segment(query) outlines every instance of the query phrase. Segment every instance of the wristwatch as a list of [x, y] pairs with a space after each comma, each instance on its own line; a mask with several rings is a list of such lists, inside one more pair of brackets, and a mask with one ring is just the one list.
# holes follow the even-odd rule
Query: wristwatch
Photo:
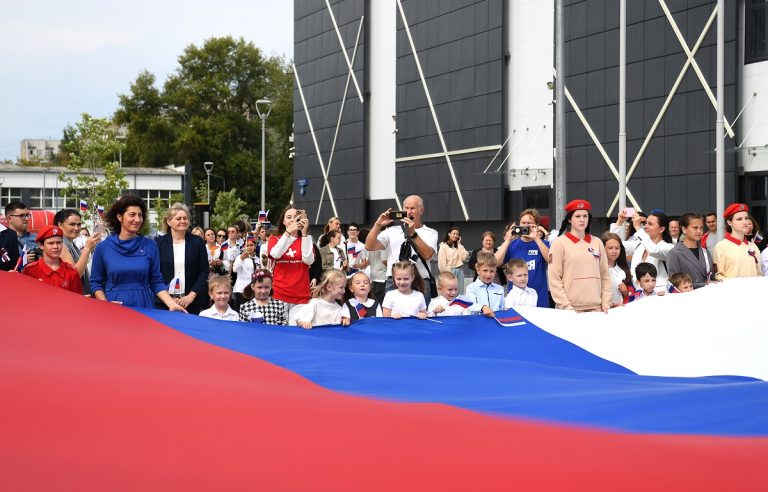
[[416, 231], [415, 231], [408, 237], [411, 239], [415, 239], [418, 235]]

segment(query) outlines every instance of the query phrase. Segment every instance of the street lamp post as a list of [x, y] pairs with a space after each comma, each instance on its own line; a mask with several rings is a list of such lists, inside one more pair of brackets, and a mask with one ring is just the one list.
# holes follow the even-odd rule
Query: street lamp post
[[210, 180], [211, 174], [214, 164], [213, 162], [207, 161], [205, 162], [204, 163], [204, 167], [207, 177], [207, 203], [210, 207]]
[[256, 101], [256, 110], [261, 120], [262, 134], [261, 151], [262, 155], [261, 164], [261, 211], [266, 211], [265, 202], [265, 138], [266, 120], [271, 112], [272, 106], [272, 102], [267, 98], [263, 98]]
[[122, 147], [127, 139], [127, 137], [123, 134], [118, 134], [114, 137], [119, 143], [118, 142], [119, 160], [119, 167], [122, 168]]

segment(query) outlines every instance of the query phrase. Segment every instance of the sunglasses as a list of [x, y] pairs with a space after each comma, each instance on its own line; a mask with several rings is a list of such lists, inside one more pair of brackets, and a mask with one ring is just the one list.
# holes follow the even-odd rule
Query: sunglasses
[[217, 237], [223, 238], [227, 236], [224, 234], [217, 234]]

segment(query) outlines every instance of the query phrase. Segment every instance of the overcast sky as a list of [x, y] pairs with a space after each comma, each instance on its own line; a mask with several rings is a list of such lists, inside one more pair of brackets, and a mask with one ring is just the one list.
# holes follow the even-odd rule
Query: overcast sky
[[61, 138], [64, 125], [78, 121], [81, 113], [86, 112], [97, 117], [109, 117], [117, 108], [118, 94], [126, 93], [140, 71], [146, 69], [156, 75], [159, 87], [177, 66], [176, 59], [189, 44], [201, 45], [209, 37], [230, 35], [251, 41], [268, 55], [285, 55], [290, 59], [293, 55], [293, 2], [289, 0], [137, 0], [118, 2], [110, 0], [28, 0], [23, 2], [4, 1], [0, 18], [0, 138], [0, 159], [17, 159], [21, 140], [25, 138]]

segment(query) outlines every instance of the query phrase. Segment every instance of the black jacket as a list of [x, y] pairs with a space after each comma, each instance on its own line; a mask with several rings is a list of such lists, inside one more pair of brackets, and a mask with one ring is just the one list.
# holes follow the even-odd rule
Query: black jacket
[[[210, 303], [208, 294], [207, 283], [209, 267], [205, 243], [202, 238], [187, 232], [185, 239], [185, 257], [184, 261], [185, 277], [185, 295], [193, 290], [197, 295], [195, 301], [187, 307], [187, 311], [196, 315], [202, 310], [207, 309]], [[174, 261], [172, 235], [168, 233], [155, 239], [159, 252], [161, 273], [166, 286], [174, 279]]]
[[16, 267], [19, 257], [19, 251], [18, 234], [12, 229], [8, 228], [0, 232], [0, 252], [4, 251], [2, 256], [9, 259], [5, 261], [0, 257], [0, 270], [5, 271], [11, 271]]

